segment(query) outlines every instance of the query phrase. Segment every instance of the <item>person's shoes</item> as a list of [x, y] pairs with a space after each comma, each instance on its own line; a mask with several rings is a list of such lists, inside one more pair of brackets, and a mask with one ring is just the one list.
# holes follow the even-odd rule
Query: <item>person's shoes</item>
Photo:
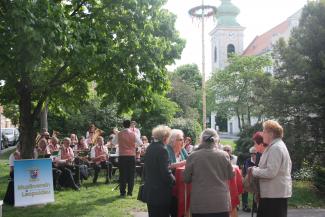
[[109, 179], [106, 179], [105, 184], [109, 184], [110, 183]]
[[132, 193], [127, 193], [127, 196], [131, 196], [132, 198]]
[[127, 196], [124, 194], [120, 194], [119, 198], [120, 197], [123, 198]]
[[76, 185], [72, 188], [76, 191], [80, 191], [80, 188]]
[[251, 209], [249, 207], [245, 206], [244, 208], [243, 206], [243, 211], [246, 212], [251, 212]]

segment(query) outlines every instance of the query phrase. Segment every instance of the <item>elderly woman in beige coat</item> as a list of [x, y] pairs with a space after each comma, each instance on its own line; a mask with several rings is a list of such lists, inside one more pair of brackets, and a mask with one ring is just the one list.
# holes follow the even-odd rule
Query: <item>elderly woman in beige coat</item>
[[271, 120], [263, 122], [263, 141], [267, 146], [263, 153], [259, 163], [259, 167], [254, 167], [249, 170], [249, 174], [259, 179], [260, 189], [260, 197], [257, 216], [260, 217], [287, 217], [287, 201], [290, 196], [291, 198], [292, 190], [291, 170], [292, 164], [289, 153], [285, 144], [282, 140], [283, 134], [283, 128], [277, 121]]
[[232, 166], [230, 162], [229, 155], [225, 152], [217, 148], [219, 141], [219, 137], [216, 131], [212, 129], [205, 129], [201, 135], [199, 148], [189, 156], [186, 162], [186, 167], [184, 173], [184, 181], [187, 183], [192, 183], [191, 200], [191, 211], [193, 217], [229, 217], [229, 212], [231, 208], [231, 203], [229, 190], [227, 181], [231, 179], [234, 175]]

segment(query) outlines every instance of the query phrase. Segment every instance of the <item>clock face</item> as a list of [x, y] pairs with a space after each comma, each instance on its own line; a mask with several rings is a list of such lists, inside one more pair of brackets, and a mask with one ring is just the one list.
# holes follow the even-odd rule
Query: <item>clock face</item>
[[228, 37], [232, 38], [236, 35], [232, 32], [230, 32], [229, 34], [228, 32]]

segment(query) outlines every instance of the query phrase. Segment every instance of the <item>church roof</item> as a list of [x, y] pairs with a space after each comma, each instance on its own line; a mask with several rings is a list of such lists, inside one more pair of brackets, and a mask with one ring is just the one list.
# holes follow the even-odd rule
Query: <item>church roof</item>
[[240, 12], [239, 8], [232, 4], [231, 1], [232, 0], [221, 0], [222, 2], [220, 6], [218, 7], [217, 11], [217, 15], [218, 25], [219, 27], [240, 26], [236, 19], [237, 16]]
[[244, 51], [242, 55], [247, 56], [260, 55], [269, 51], [270, 51], [275, 40], [284, 35], [289, 31], [290, 31], [289, 20], [286, 20], [268, 31], [260, 36], [256, 36], [253, 40]]

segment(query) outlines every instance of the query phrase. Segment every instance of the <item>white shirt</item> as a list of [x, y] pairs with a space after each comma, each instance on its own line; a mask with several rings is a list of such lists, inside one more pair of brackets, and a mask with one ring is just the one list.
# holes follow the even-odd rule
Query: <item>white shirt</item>
[[9, 160], [9, 165], [10, 167], [14, 167], [14, 159], [15, 161], [14, 153], [12, 153], [11, 155], [10, 153]]
[[[135, 142], [136, 146], [139, 146], [143, 144], [141, 138], [140, 140], [140, 136], [139, 138], [135, 133], [136, 137], [135, 135]], [[118, 136], [117, 135], [115, 136], [114, 137], [112, 141], [113, 146], [114, 145], [118, 144]], [[126, 129], [123, 130], [130, 130], [132, 132], [134, 132], [129, 129], [130, 128], [126, 128]]]
[[133, 132], [134, 132], [137, 137], [141, 138], [141, 133], [139, 129], [137, 128], [128, 128]]
[[292, 185], [291, 172], [292, 164], [289, 153], [285, 144], [281, 139], [275, 139], [264, 151], [259, 163], [259, 167], [254, 167], [252, 172], [253, 176], [259, 178], [261, 198], [287, 198], [291, 197], [292, 193]]
[[[95, 158], [96, 156], [95, 146], [96, 147], [95, 145], [94, 147], [92, 147], [90, 155], [91, 158]], [[106, 154], [108, 155], [108, 151], [107, 147], [103, 145], [103, 149]]]
[[232, 159], [231, 157], [230, 161], [232, 165], [237, 165], [237, 161], [238, 157], [236, 155], [232, 155]]

